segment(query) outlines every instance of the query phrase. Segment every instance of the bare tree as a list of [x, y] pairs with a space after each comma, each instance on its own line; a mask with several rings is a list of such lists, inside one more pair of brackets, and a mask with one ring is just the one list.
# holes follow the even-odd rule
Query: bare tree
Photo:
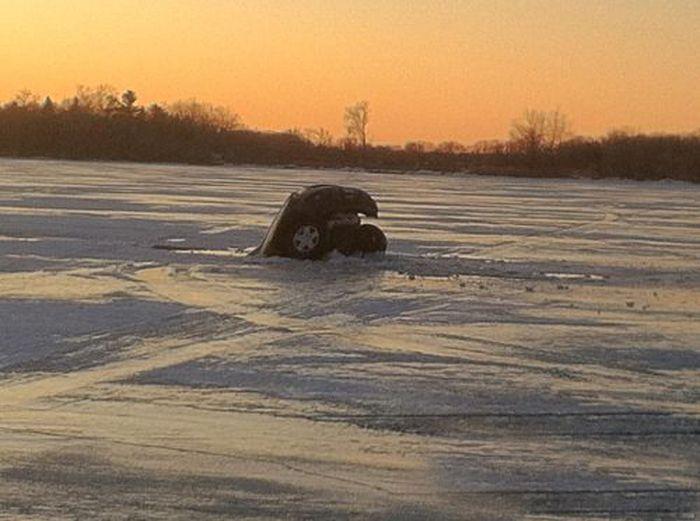
[[319, 147], [329, 147], [333, 145], [334, 140], [332, 134], [327, 130], [321, 127], [317, 128], [310, 128], [302, 129], [295, 127], [287, 130], [286, 132], [297, 137], [307, 143]]
[[545, 145], [551, 150], [553, 150], [572, 135], [571, 129], [571, 125], [566, 115], [562, 114], [558, 109], [549, 113], [547, 117], [546, 134], [546, 141]]
[[624, 139], [637, 136], [642, 135], [642, 131], [638, 128], [631, 126], [624, 126], [622, 127], [614, 128], [608, 131], [605, 139], [611, 140]]
[[310, 140], [307, 135], [305, 131], [298, 127], [293, 127], [284, 131], [284, 133], [291, 135], [301, 140], [308, 142], [310, 142]]
[[527, 110], [522, 118], [513, 122], [510, 134], [510, 138], [514, 148], [529, 155], [536, 155], [545, 150], [553, 150], [571, 135], [571, 126], [566, 116], [557, 110], [550, 112], [531, 110]]
[[309, 128], [304, 131], [304, 137], [309, 141], [315, 145], [323, 147], [328, 147], [332, 146], [333, 142], [333, 136], [327, 129], [319, 127], [320, 128]]
[[29, 90], [25, 89], [19, 92], [15, 97], [14, 102], [17, 106], [21, 107], [30, 108], [37, 108], [39, 105], [39, 97]]
[[471, 152], [479, 154], [500, 154], [506, 151], [508, 145], [502, 141], [498, 140], [480, 140], [473, 144], [469, 149]]
[[361, 101], [345, 109], [344, 120], [345, 127], [348, 141], [365, 148], [368, 142], [369, 106], [368, 101]]
[[527, 110], [521, 119], [513, 122], [509, 137], [517, 149], [530, 155], [535, 155], [542, 150], [545, 139], [547, 117], [545, 112], [532, 110]]
[[168, 110], [174, 115], [179, 118], [189, 120], [203, 126], [211, 126], [223, 131], [237, 130], [241, 129], [242, 125], [238, 114], [231, 112], [227, 107], [216, 106], [194, 99], [175, 101], [168, 106]]
[[455, 141], [445, 141], [438, 144], [436, 150], [439, 152], [446, 154], [458, 154], [466, 152], [466, 147], [460, 143]]
[[434, 144], [426, 141], [409, 141], [404, 146], [404, 151], [411, 153], [424, 153], [433, 151], [435, 148]]
[[74, 105], [85, 109], [93, 113], [104, 113], [111, 112], [118, 109], [120, 105], [117, 89], [109, 85], [102, 84], [95, 87], [87, 87], [83, 85], [79, 85], [75, 96], [73, 100]]

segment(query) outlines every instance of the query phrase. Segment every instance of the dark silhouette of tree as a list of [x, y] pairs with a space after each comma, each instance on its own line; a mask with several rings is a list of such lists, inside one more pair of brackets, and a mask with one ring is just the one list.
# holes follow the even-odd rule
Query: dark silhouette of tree
[[460, 154], [466, 152], [466, 147], [460, 143], [455, 141], [445, 141], [438, 144], [436, 148], [437, 151], [442, 153], [449, 154]]
[[307, 129], [303, 132], [306, 139], [316, 146], [323, 147], [329, 147], [333, 145], [334, 138], [330, 131], [326, 129], [322, 128], [317, 128], [313, 129]]
[[157, 104], [155, 103], [150, 105], [146, 111], [148, 118], [154, 121], [166, 119], [168, 115], [165, 109]]
[[199, 101], [194, 99], [176, 101], [168, 106], [168, 111], [175, 116], [181, 119], [190, 121], [202, 126], [223, 130], [238, 130], [242, 128], [239, 116], [233, 113], [228, 109], [224, 107], [211, 105], [211, 104]]
[[498, 140], [481, 140], [473, 144], [469, 149], [473, 153], [481, 155], [485, 155], [502, 154], [508, 149], [508, 143]]
[[52, 99], [48, 96], [47, 96], [44, 101], [42, 105], [42, 111], [46, 112], [47, 113], [51, 113], [55, 112], [56, 108], [54, 103]]
[[367, 148], [368, 140], [369, 110], [369, 103], [366, 101], [361, 101], [345, 109], [344, 119], [347, 141], [363, 148]]
[[113, 86], [102, 84], [95, 87], [90, 87], [79, 85], [74, 100], [74, 104], [86, 111], [97, 114], [100, 114], [116, 110], [120, 105], [117, 91]]
[[555, 111], [548, 113], [546, 118], [545, 139], [545, 145], [549, 150], [553, 150], [572, 135], [571, 125], [566, 115], [562, 114], [559, 110], [555, 110]]
[[127, 90], [122, 93], [121, 98], [121, 102], [125, 112], [131, 114], [137, 110], [135, 105], [137, 100], [137, 96], [135, 92], [131, 90]]
[[511, 143], [514, 150], [524, 153], [531, 158], [535, 158], [545, 151], [552, 151], [567, 138], [571, 135], [571, 127], [566, 116], [557, 110], [550, 112], [527, 110], [521, 119], [514, 121], [510, 133]]
[[510, 141], [481, 141], [467, 148], [452, 141], [437, 146], [421, 141], [408, 142], [404, 147], [373, 146], [367, 143], [367, 104], [349, 106], [353, 130], [335, 144], [328, 130], [317, 129], [282, 132], [262, 132], [244, 129], [238, 115], [227, 109], [190, 99], [166, 106], [155, 104], [145, 107], [139, 106], [137, 94], [127, 89], [119, 97], [112, 87], [100, 86], [93, 88], [79, 87], [76, 95], [57, 103], [47, 96], [41, 104], [41, 98], [26, 90], [0, 106], [0, 156], [218, 164], [222, 162], [269, 165], [294, 165], [314, 167], [355, 167], [381, 171], [425, 170], [520, 175], [543, 177], [562, 176], [620, 177], [639, 179], [671, 178], [700, 182], [700, 134], [672, 135], [646, 135], [635, 129], [616, 130], [601, 138], [570, 137], [569, 121], [557, 111], [548, 113], [529, 111], [513, 128]]
[[513, 122], [510, 133], [510, 137], [515, 149], [531, 156], [537, 155], [542, 149], [545, 141], [546, 127], [546, 113], [538, 111], [528, 110], [521, 119]]
[[18, 93], [13, 101], [19, 107], [24, 107], [33, 109], [38, 108], [39, 104], [39, 97], [31, 92], [30, 90], [24, 89]]
[[404, 146], [404, 150], [410, 153], [424, 153], [429, 152], [435, 150], [435, 147], [432, 143], [424, 141], [409, 141]]

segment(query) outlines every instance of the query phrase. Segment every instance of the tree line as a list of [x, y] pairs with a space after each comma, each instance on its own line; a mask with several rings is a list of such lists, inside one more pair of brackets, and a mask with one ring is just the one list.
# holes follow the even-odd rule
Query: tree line
[[23, 91], [10, 101], [0, 104], [0, 155], [12, 157], [45, 157], [65, 159], [115, 160], [204, 164], [235, 164], [290, 165], [339, 168], [344, 167], [397, 171], [411, 170], [486, 173], [544, 177], [565, 176], [614, 177], [641, 179], [669, 178], [700, 182], [700, 132], [680, 135], [648, 135], [628, 130], [616, 130], [596, 139], [575, 136], [568, 118], [558, 111], [526, 111], [521, 118], [513, 121], [508, 139], [478, 142], [468, 147], [452, 140], [437, 144], [413, 140], [402, 147], [378, 146], [371, 143], [369, 102], [362, 101], [346, 108], [343, 118], [345, 135], [337, 139], [326, 129], [292, 129], [282, 132], [262, 132], [246, 128], [238, 115], [227, 109], [192, 99], [166, 104], [138, 105], [138, 95], [132, 90], [120, 92], [109, 86], [101, 85], [96, 87], [79, 87], [74, 95], [59, 102]]

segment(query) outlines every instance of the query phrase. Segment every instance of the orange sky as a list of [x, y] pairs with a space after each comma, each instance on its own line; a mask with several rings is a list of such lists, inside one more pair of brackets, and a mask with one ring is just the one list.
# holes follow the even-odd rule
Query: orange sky
[[578, 134], [599, 134], [612, 127], [629, 126], [648, 131], [685, 131], [700, 128], [700, 0], [0, 0], [0, 99], [7, 100], [23, 88], [59, 99], [74, 92], [76, 85], [112, 84], [119, 89], [134, 88], [143, 103], [192, 97], [227, 106], [240, 114], [247, 125], [257, 128], [323, 127], [341, 135], [343, 107], [366, 98], [372, 109], [370, 129], [374, 142], [401, 143], [411, 139], [473, 141], [506, 136], [511, 122], [527, 108], [560, 110], [569, 115]]

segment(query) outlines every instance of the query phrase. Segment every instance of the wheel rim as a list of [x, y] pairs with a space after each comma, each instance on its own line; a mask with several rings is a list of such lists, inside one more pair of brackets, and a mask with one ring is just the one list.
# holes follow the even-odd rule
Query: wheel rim
[[311, 252], [320, 244], [320, 231], [316, 226], [310, 225], [305, 225], [298, 228], [293, 237], [293, 244], [295, 249], [300, 253], [306, 254]]

